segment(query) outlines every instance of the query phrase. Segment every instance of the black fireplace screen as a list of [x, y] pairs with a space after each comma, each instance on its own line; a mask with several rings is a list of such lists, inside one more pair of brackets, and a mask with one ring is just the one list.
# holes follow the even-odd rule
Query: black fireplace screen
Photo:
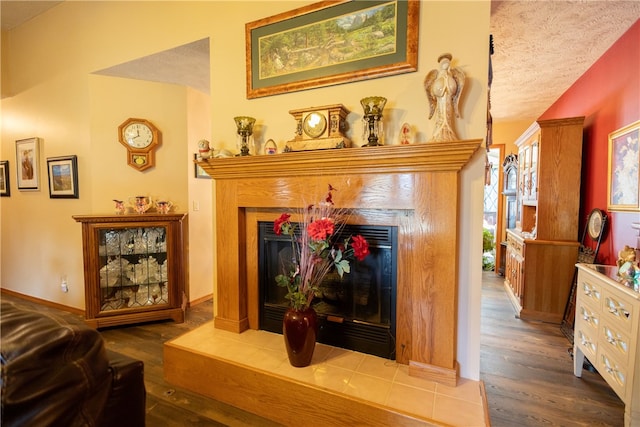
[[[371, 254], [363, 261], [351, 260], [351, 272], [341, 278], [334, 272], [328, 274], [320, 287], [320, 293], [311, 304], [318, 314], [319, 326], [318, 341], [330, 345], [350, 349], [395, 360], [396, 257], [397, 237], [397, 227], [381, 226], [345, 225], [341, 232], [340, 239], [353, 235], [360, 234], [367, 239]], [[261, 303], [260, 308], [260, 329], [282, 334], [282, 318], [289, 304], [285, 297], [287, 290], [276, 285], [275, 277], [282, 272], [283, 261], [292, 259], [289, 236], [278, 236], [273, 231], [273, 222], [259, 222], [259, 282]]]

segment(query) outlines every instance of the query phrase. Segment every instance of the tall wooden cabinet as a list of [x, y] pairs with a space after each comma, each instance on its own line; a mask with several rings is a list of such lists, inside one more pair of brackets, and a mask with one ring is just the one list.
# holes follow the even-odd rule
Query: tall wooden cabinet
[[579, 247], [578, 237], [582, 151], [582, 138], [584, 117], [538, 121], [530, 126], [517, 141], [519, 166], [518, 171], [517, 208], [518, 216], [515, 228], [507, 229], [507, 251], [505, 263], [505, 287], [518, 317], [525, 319], [561, 323], [573, 276]]
[[185, 288], [187, 279], [187, 241], [188, 231], [187, 214], [182, 213], [158, 214], [147, 214], [102, 216], [88, 215], [72, 216], [82, 227], [85, 286], [85, 322], [95, 328], [148, 321], [170, 319], [183, 323], [186, 300]]

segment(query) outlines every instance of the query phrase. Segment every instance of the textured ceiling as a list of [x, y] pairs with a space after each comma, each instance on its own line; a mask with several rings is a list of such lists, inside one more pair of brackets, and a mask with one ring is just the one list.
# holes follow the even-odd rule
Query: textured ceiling
[[210, 94], [210, 75], [209, 38], [204, 39], [118, 65], [97, 71], [96, 74], [167, 83], [186, 85], [204, 93]]
[[[494, 38], [492, 101], [492, 114], [494, 121], [535, 120], [549, 107], [632, 25], [640, 18], [640, 1], [608, 0], [549, 1], [509, 1], [492, 1], [490, 31]], [[186, 85], [209, 94], [209, 42], [205, 39], [99, 71], [98, 74]], [[56, 5], [59, 1], [12, 1], [2, 0], [0, 14], [3, 30], [13, 28]]]
[[494, 37], [493, 78], [491, 93], [492, 105], [491, 112], [494, 120], [535, 120], [549, 107], [640, 18], [640, 1], [492, 1], [491, 30]]

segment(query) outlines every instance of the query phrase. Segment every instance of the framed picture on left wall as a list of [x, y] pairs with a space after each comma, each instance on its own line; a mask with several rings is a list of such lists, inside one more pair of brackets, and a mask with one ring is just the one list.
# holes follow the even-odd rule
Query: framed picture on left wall
[[77, 155], [70, 156], [64, 156], [47, 158], [47, 164], [50, 198], [79, 198], [78, 182]]
[[10, 196], [10, 183], [9, 166], [9, 162], [5, 160], [6, 161], [0, 161], [0, 197], [6, 197]]
[[40, 188], [40, 147], [41, 143], [40, 138], [35, 137], [16, 141], [17, 181], [18, 190], [25, 191], [38, 191]]

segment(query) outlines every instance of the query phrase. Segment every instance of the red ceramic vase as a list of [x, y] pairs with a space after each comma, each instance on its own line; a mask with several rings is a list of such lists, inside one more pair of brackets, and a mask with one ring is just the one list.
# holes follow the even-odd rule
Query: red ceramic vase
[[318, 328], [317, 315], [312, 307], [302, 310], [298, 310], [290, 308], [286, 311], [283, 320], [283, 334], [290, 364], [295, 367], [304, 367], [310, 365], [315, 347]]

